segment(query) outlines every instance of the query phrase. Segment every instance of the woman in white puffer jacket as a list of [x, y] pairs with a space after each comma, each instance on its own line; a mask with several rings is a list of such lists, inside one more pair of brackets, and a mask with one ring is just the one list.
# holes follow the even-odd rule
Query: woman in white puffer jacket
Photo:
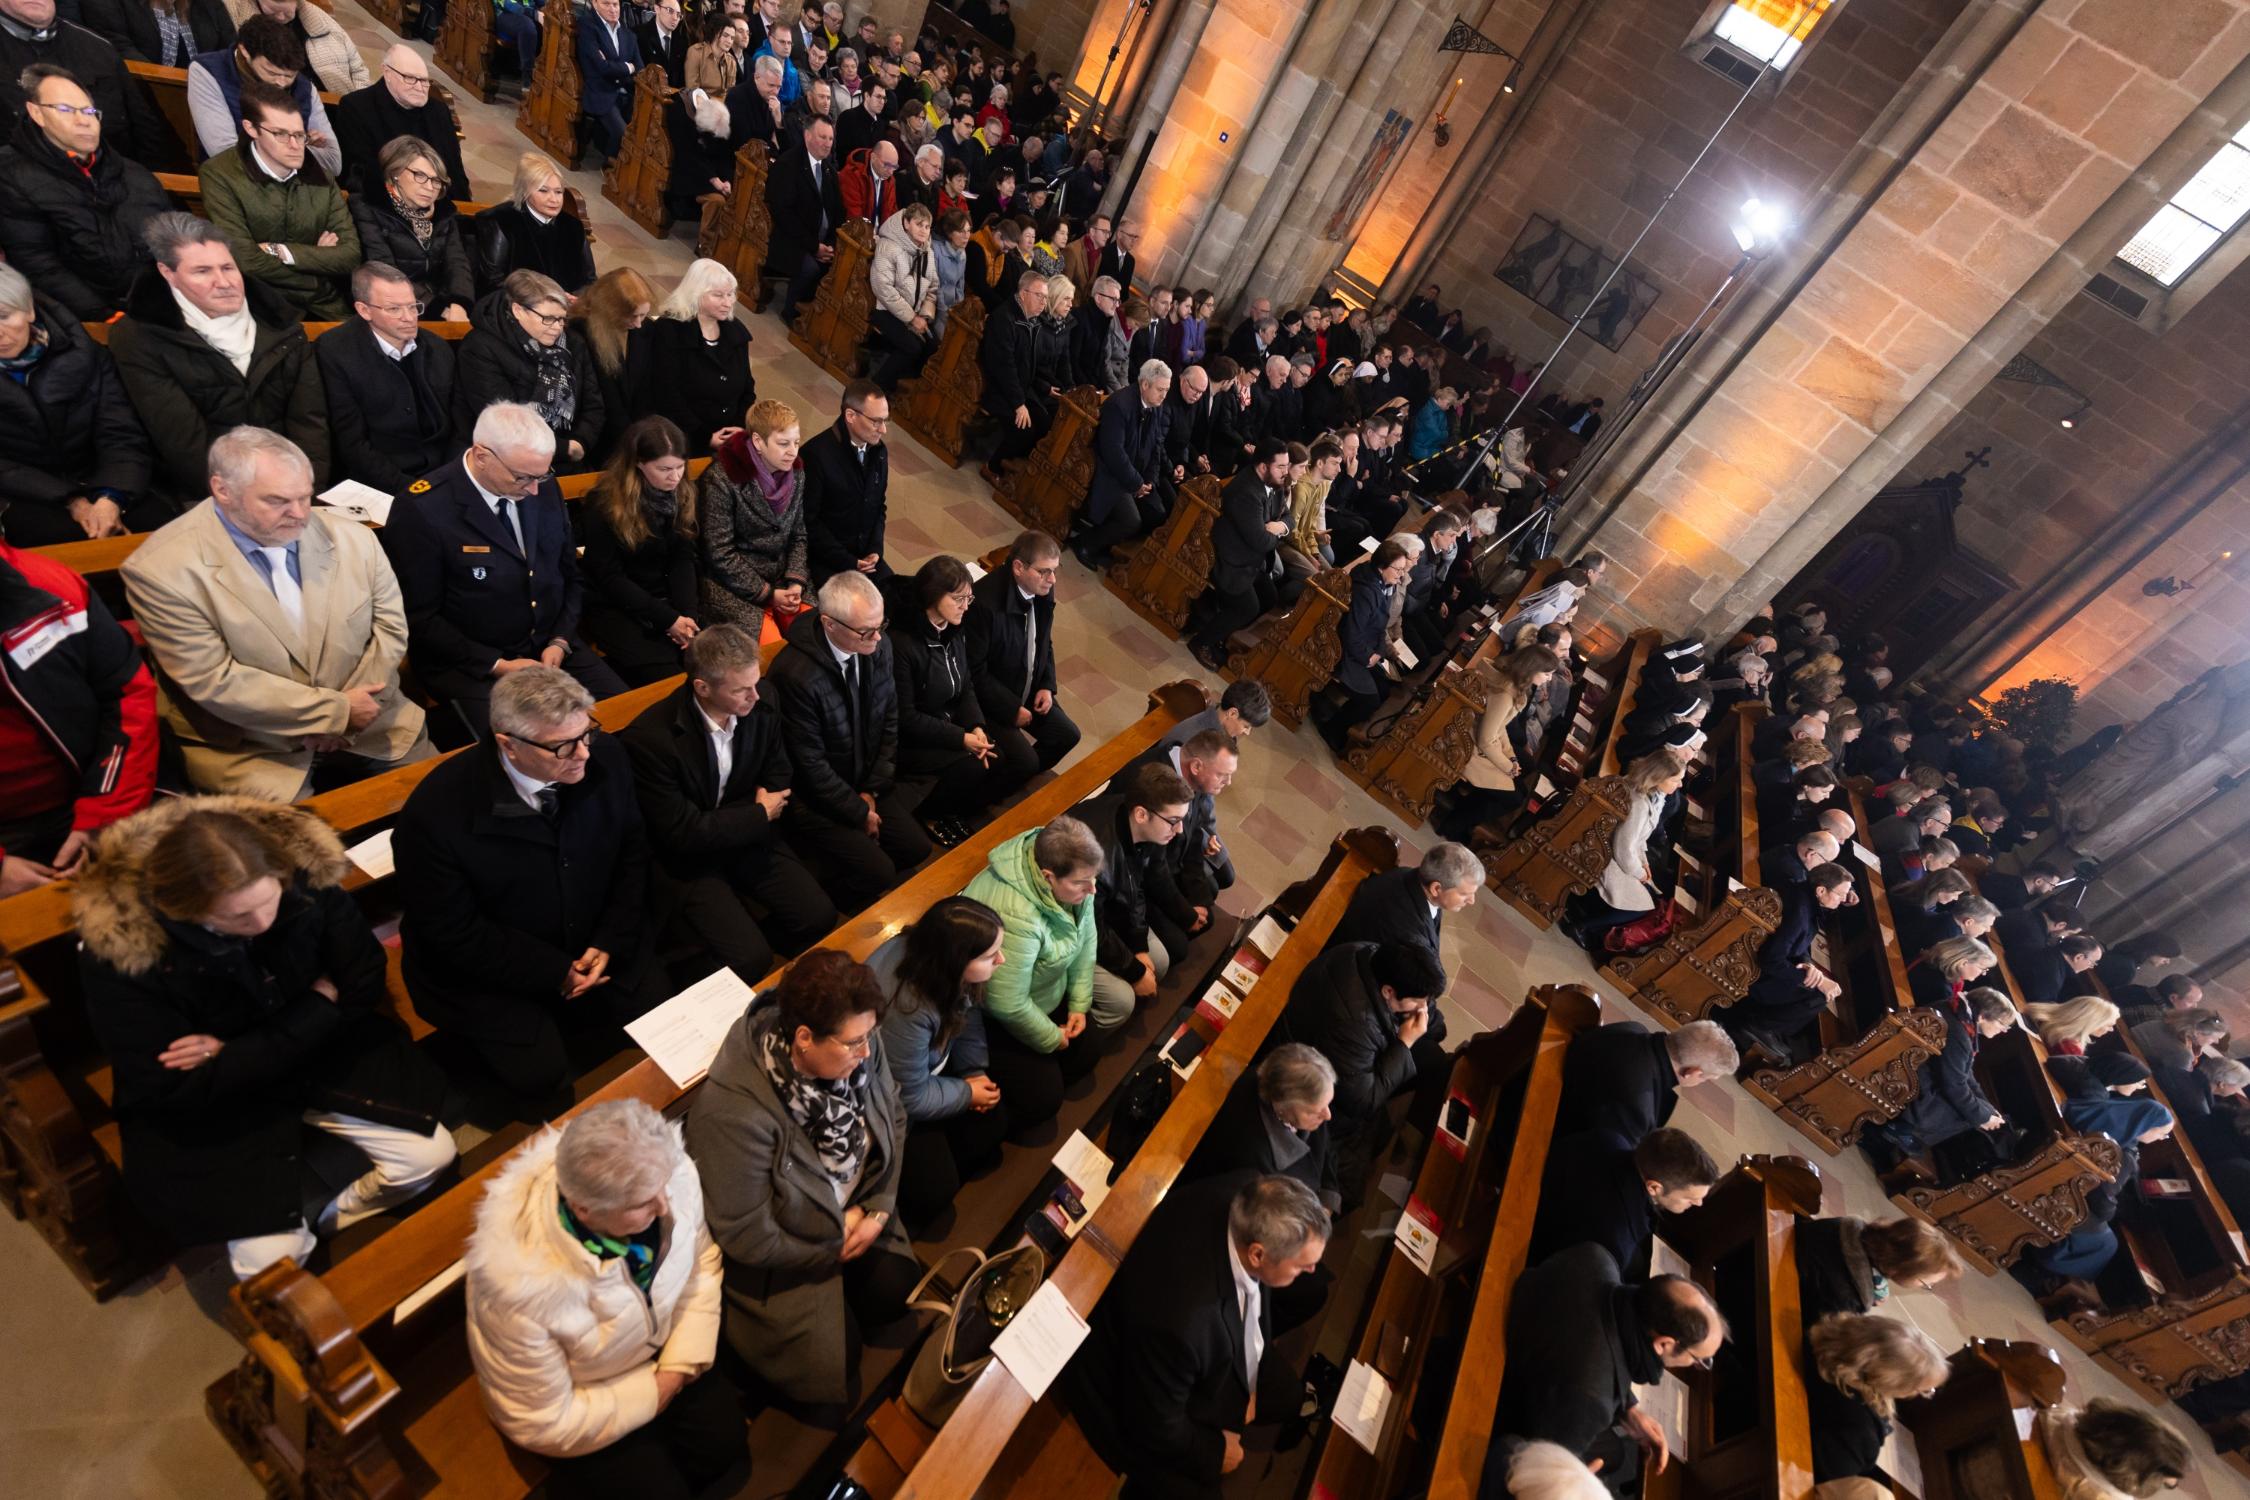
[[720, 1329], [722, 1259], [706, 1227], [699, 1178], [675, 1127], [644, 1103], [607, 1102], [526, 1142], [494, 1180], [480, 1205], [467, 1256], [467, 1310], [471, 1352], [493, 1422], [513, 1443], [554, 1460], [549, 1496], [690, 1496], [745, 1459], [747, 1430], [738, 1394], [712, 1368]]
[[916, 203], [893, 214], [877, 231], [870, 271], [871, 289], [875, 305], [870, 314], [870, 331], [880, 347], [869, 377], [887, 391], [918, 371], [935, 346], [938, 276], [931, 244], [933, 216], [927, 205]]

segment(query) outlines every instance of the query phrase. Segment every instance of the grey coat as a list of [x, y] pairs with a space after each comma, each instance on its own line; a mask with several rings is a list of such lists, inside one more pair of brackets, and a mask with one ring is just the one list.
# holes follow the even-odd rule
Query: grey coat
[[[729, 1034], [690, 1110], [685, 1137], [705, 1187], [707, 1224], [724, 1255], [724, 1335], [755, 1372], [793, 1399], [813, 1405], [846, 1401], [854, 1373], [845, 1367], [847, 1309], [838, 1255], [843, 1241], [843, 1210], [809, 1136], [790, 1116], [757, 1058], [752, 1028], [771, 1024], [772, 1001], [761, 998]], [[906, 1120], [878, 1032], [869, 1037], [869, 1170], [851, 1194], [852, 1206], [893, 1215], [870, 1253], [914, 1254], [895, 1212]]]
[[792, 472], [789, 499], [778, 513], [766, 498], [750, 468], [746, 436], [731, 441], [714, 459], [703, 480], [699, 510], [701, 596], [708, 618], [739, 624], [757, 634], [772, 591], [789, 583], [807, 584], [808, 552], [802, 466]]

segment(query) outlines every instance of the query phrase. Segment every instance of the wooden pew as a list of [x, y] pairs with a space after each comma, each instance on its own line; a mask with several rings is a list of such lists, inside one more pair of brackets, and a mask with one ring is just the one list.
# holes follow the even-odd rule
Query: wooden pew
[[540, 50], [532, 78], [528, 80], [517, 116], [517, 127], [533, 144], [567, 169], [577, 170], [584, 155], [584, 131], [580, 109], [583, 83], [575, 53], [574, 10], [570, 0], [546, 0]]
[[[240, 1364], [213, 1384], [206, 1402], [215, 1422], [271, 1493], [305, 1494], [350, 1475], [357, 1495], [405, 1493], [402, 1476], [415, 1475], [419, 1491], [501, 1500], [523, 1494], [539, 1480], [540, 1463], [506, 1444], [487, 1422], [466, 1354], [458, 1276], [461, 1253], [485, 1187], [501, 1161], [470, 1176], [364, 1250], [317, 1277], [287, 1260], [231, 1292], [230, 1324], [246, 1346]], [[825, 938], [821, 945], [865, 958], [936, 899], [960, 891], [998, 844], [1073, 807], [1209, 700], [1201, 686], [1183, 681], [1156, 690], [1147, 714]], [[686, 1098], [652, 1061], [643, 1060], [572, 1108], [571, 1115], [598, 1102], [629, 1097], [668, 1109]], [[1162, 1126], [1143, 1152], [1161, 1150]]]
[[964, 454], [967, 428], [980, 410], [983, 384], [979, 354], [987, 315], [980, 299], [969, 295], [948, 312], [944, 336], [920, 373], [901, 384], [892, 406], [897, 423], [951, 467], [958, 467]]
[[1713, 1010], [1742, 1000], [1758, 975], [1760, 950], [1779, 925], [1782, 901], [1778, 891], [1746, 885], [1725, 891], [1700, 921], [1677, 926], [1660, 944], [1642, 954], [1616, 957], [1603, 966], [1603, 971], [1656, 1018], [1673, 1027], [1706, 1018]]
[[860, 350], [868, 332], [873, 300], [870, 276], [875, 232], [865, 219], [851, 219], [838, 227], [833, 257], [827, 273], [820, 280], [814, 300], [805, 306], [788, 333], [791, 344], [840, 382], [849, 383], [861, 362]]
[[1750, 743], [1768, 713], [1764, 704], [1753, 701], [1734, 705], [1720, 732], [1714, 735], [1715, 763], [1729, 768], [1733, 774], [1714, 780], [1714, 855], [1724, 870], [1749, 886], [1761, 885], [1760, 868], [1763, 833], [1759, 825]]
[[2039, 1344], [1975, 1338], [1951, 1358], [1951, 1376], [1935, 1396], [1898, 1403], [1898, 1424], [1912, 1439], [1921, 1472], [1920, 1500], [2060, 1500], [2063, 1491], [2033, 1424], [2039, 1412], [2063, 1401], [2065, 1374], [2055, 1353]]
[[[1495, 1410], [1503, 1361], [1498, 1354], [1510, 1290], [1524, 1268], [1561, 1096], [1563, 1057], [1572, 1038], [1600, 1023], [1601, 1001], [1581, 985], [1536, 988], [1503, 1028], [1474, 1037], [1457, 1055], [1451, 1078], [1453, 1096], [1469, 1101], [1478, 1125], [1460, 1153], [1440, 1144], [1426, 1152], [1413, 1193], [1444, 1225], [1431, 1272], [1426, 1273], [1397, 1245], [1389, 1253], [1353, 1355], [1388, 1380], [1395, 1396], [1374, 1452], [1331, 1429], [1326, 1431], [1314, 1482], [1334, 1495], [1391, 1495], [1430, 1458], [1429, 1434], [1411, 1421], [1422, 1392], [1451, 1388], [1451, 1400], [1435, 1460], [1432, 1496], [1445, 1489], [1447, 1475], [1463, 1476], [1462, 1495], [1474, 1495], [1485, 1449], [1479, 1438]], [[1433, 1352], [1443, 1344], [1449, 1357], [1464, 1311], [1468, 1330], [1457, 1366]]]
[[[187, 173], [158, 172], [154, 174], [160, 188], [184, 209], [200, 216], [202, 212], [202, 191], [199, 176]], [[470, 218], [492, 206], [486, 202], [467, 200], [453, 200], [456, 213], [465, 219]], [[104, 325], [86, 324], [89, 328]]]
[[[1156, 1206], [1163, 1200], [1235, 1082], [1250, 1068], [1300, 973], [1322, 948], [1357, 887], [1385, 856], [1395, 859], [1395, 843], [1385, 834], [1345, 839], [1346, 855], [1233, 1018], [1210, 1046], [1090, 1221], [1051, 1273], [1051, 1280], [1082, 1316], [1092, 1311]], [[1034, 1400], [997, 1359], [982, 1370], [954, 1412], [907, 1471], [896, 1500], [970, 1500], [970, 1496], [1039, 1498], [1071, 1492], [1102, 1493], [1107, 1471], [1056, 1399]]]
[[[418, 326], [424, 334], [451, 342], [457, 342], [466, 337], [472, 325], [466, 322], [436, 321], [422, 321]], [[80, 325], [94, 342], [107, 345], [112, 324], [90, 322]], [[338, 326], [338, 322], [309, 320], [302, 324], [308, 342]]]
[[632, 106], [621, 152], [606, 165], [601, 196], [618, 206], [627, 218], [651, 235], [662, 239], [671, 228], [671, 216], [665, 201], [672, 165], [671, 138], [666, 126], [667, 108], [678, 92], [670, 87], [662, 66], [646, 66], [635, 75]]
[[1212, 531], [1218, 519], [1221, 482], [1208, 474], [1187, 481], [1179, 487], [1171, 512], [1164, 524], [1140, 543], [1132, 556], [1105, 571], [1104, 582], [1136, 612], [1176, 640], [1184, 635], [1191, 606], [1210, 584], [1213, 561]]
[[726, 266], [737, 278], [739, 300], [754, 311], [762, 311], [769, 297], [764, 278], [764, 267], [771, 230], [771, 218], [764, 196], [770, 159], [765, 143], [752, 139], [737, 152], [732, 190], [714, 228], [711, 258]]
[[493, 82], [498, 47], [494, 31], [492, 9], [489, 2], [481, 4], [448, 3], [432, 55], [434, 64], [480, 102], [491, 103], [497, 92]]
[[409, 37], [415, 13], [419, 10], [418, 0], [364, 0], [364, 7], [372, 18], [401, 38]]
[[1350, 607], [1352, 580], [1348, 567], [1319, 571], [1309, 579], [1306, 588], [1289, 610], [1266, 620], [1252, 645], [1231, 647], [1226, 674], [1232, 679], [1255, 678], [1269, 687], [1275, 719], [1293, 730], [1305, 722], [1313, 696], [1328, 685], [1341, 653], [1339, 627]]
[[1649, 657], [1662, 641], [1662, 632], [1648, 630], [1634, 633], [1633, 646], [1623, 678], [1618, 684], [1608, 730], [1603, 741], [1598, 774], [1605, 776], [1621, 775], [1627, 768], [1619, 756], [1620, 729], [1625, 719], [1636, 707], [1642, 677]]
[[1063, 393], [1050, 429], [1028, 456], [1004, 470], [994, 488], [994, 499], [1024, 525], [1060, 539], [1068, 537], [1074, 513], [1088, 491], [1094, 467], [1093, 445], [1102, 397], [1093, 387], [1077, 387]]
[[1483, 852], [1488, 884], [1513, 908], [1543, 930], [1560, 918], [1566, 900], [1595, 888], [1609, 862], [1613, 837], [1626, 814], [1626, 792], [1622, 778], [1593, 777], [1581, 780], [1556, 812], [1537, 821], [1508, 845]]

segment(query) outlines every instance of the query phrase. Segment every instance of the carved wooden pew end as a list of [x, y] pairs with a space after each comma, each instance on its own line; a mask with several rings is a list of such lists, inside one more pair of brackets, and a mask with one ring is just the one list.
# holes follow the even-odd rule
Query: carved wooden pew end
[[1744, 1089], [1831, 1156], [1855, 1142], [1868, 1125], [1895, 1119], [1918, 1094], [1918, 1068], [1944, 1049], [1944, 1019], [1934, 1011], [1910, 1010], [1886, 1015], [1867, 1035], [1853, 1043], [1825, 1051], [1806, 1063], [1788, 1070], [1762, 1069], [1743, 1081]]

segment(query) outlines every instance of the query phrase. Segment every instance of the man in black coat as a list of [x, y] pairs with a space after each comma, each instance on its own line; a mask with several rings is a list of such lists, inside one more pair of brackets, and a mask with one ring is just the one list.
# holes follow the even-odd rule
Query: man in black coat
[[1486, 877], [1482, 861], [1466, 846], [1449, 842], [1432, 845], [1417, 866], [1396, 868], [1365, 879], [1356, 889], [1326, 946], [1331, 948], [1349, 943], [1376, 942], [1417, 943], [1437, 956], [1445, 914], [1472, 907]]
[[10, 0], [0, 12], [0, 121], [24, 119], [27, 96], [21, 80], [28, 68], [43, 62], [65, 70], [101, 110], [111, 144], [153, 169], [189, 165], [185, 152], [142, 85], [130, 77], [117, 50], [99, 35], [57, 14], [56, 0]]
[[1213, 391], [1210, 373], [1201, 365], [1191, 365], [1180, 372], [1166, 403], [1165, 455], [1170, 471], [1162, 488], [1169, 490], [1181, 482], [1213, 471], [1214, 415], [1218, 394]]
[[1177, 834], [1186, 816], [1189, 789], [1171, 767], [1144, 762], [1116, 780], [1108, 792], [1075, 806], [1069, 814], [1091, 828], [1104, 853], [1095, 897], [1098, 941], [1090, 1024], [1098, 1030], [1112, 1030], [1130, 1019], [1138, 1001], [1154, 996], [1174, 957], [1150, 928], [1147, 894], [1150, 867]]
[[887, 394], [871, 380], [855, 380], [846, 385], [837, 421], [802, 445], [800, 453], [805, 479], [804, 493], [809, 579], [815, 588], [833, 574], [855, 570], [884, 585], [893, 573], [882, 555], [887, 514], [889, 404]]
[[1082, 733], [1058, 702], [1053, 632], [1055, 616], [1054, 586], [1059, 572], [1060, 545], [1041, 531], [1025, 531], [1016, 538], [1006, 563], [976, 583], [972, 607], [965, 621], [969, 664], [988, 727], [996, 741], [1012, 734], [1026, 738], [1040, 770], [1052, 770], [1078, 743]]
[[1279, 1030], [1286, 1039], [1315, 1047], [1333, 1064], [1338, 1080], [1332, 1107], [1338, 1178], [1348, 1205], [1357, 1203], [1368, 1168], [1390, 1136], [1389, 1101], [1412, 1090], [1442, 1088], [1449, 1076], [1444, 1047], [1445, 1021], [1434, 1003], [1446, 987], [1446, 974], [1432, 951], [1412, 943], [1356, 943], [1327, 949], [1304, 968], [1291, 990]]
[[2007, 1032], [2018, 1018], [2006, 996], [1994, 989], [1976, 989], [1961, 998], [1960, 1003], [1941, 1006], [1947, 1021], [1946, 1043], [1941, 1053], [1922, 1064], [1917, 1074], [1917, 1095], [1895, 1119], [1871, 1128], [1861, 1144], [1880, 1169], [1887, 1169], [1903, 1157], [1918, 1156], [1941, 1144], [1973, 1131], [1998, 1131], [2009, 1122], [1983, 1092], [1974, 1067], [1982, 1043]]
[[834, 140], [833, 124], [818, 118], [805, 128], [801, 142], [779, 154], [769, 172], [765, 195], [773, 224], [763, 274], [786, 279], [778, 315], [786, 322], [793, 318], [797, 303], [811, 297], [834, 257], [836, 231], [846, 218], [839, 177], [831, 159]]
[[456, 122], [448, 103], [434, 96], [429, 65], [413, 48], [397, 43], [386, 50], [379, 75], [369, 86], [344, 94], [328, 112], [336, 133], [343, 164], [338, 183], [349, 192], [381, 192], [379, 160], [383, 147], [400, 136], [412, 136], [428, 144], [437, 153], [450, 179], [444, 195], [460, 201], [475, 198], [461, 154]]
[[643, 711], [618, 735], [630, 759], [665, 909], [673, 910], [744, 982], [755, 985], [771, 971], [779, 954], [793, 954], [835, 928], [839, 913], [787, 842], [792, 771], [779, 714], [761, 701], [758, 639], [738, 626], [722, 623], [704, 628], [686, 648], [688, 681], [666, 700]]
[[170, 501], [151, 492], [151, 443], [105, 349], [97, 344], [70, 310], [36, 293], [26, 338], [43, 345], [44, 353], [15, 379], [0, 380], [0, 533], [18, 546], [40, 546], [81, 541], [119, 529], [141, 533], [162, 526], [174, 513]]
[[500, 679], [534, 664], [561, 668], [600, 699], [624, 692], [623, 680], [578, 638], [582, 592], [568, 515], [550, 472], [554, 435], [532, 407], [503, 403], [488, 407], [477, 420], [473, 443], [462, 457], [413, 482], [397, 497], [380, 537], [400, 582], [409, 622], [409, 656], [422, 687], [450, 703], [477, 739], [486, 738], [487, 701]]
[[1666, 1442], [1656, 1421], [1639, 1408], [1632, 1386], [1657, 1384], [1667, 1369], [1686, 1370], [1715, 1357], [1725, 1338], [1725, 1324], [1708, 1294], [1687, 1278], [1665, 1275], [1638, 1284], [1625, 1281], [1607, 1249], [1581, 1243], [1563, 1250], [1523, 1273], [1511, 1298], [1506, 1328], [1507, 1366], [1492, 1429], [1495, 1439], [1482, 1493], [1504, 1495], [1509, 1440], [1555, 1442], [1587, 1463], [1600, 1460], [1599, 1476], [1617, 1496], [1638, 1495], [1642, 1454], [1666, 1463]]
[[884, 633], [885, 601], [873, 582], [856, 571], [835, 574], [820, 590], [818, 605], [791, 622], [783, 651], [775, 658], [770, 676], [792, 766], [793, 842], [817, 871], [840, 909], [857, 912], [930, 855], [934, 846], [897, 793], [898, 710], [891, 644]]
[[1569, 1045], [1565, 1057], [1562, 1097], [1555, 1128], [1556, 1137], [1579, 1132], [1605, 1132], [1634, 1145], [1671, 1119], [1679, 1089], [1732, 1076], [1740, 1063], [1735, 1045], [1716, 1021], [1694, 1021], [1670, 1033], [1652, 1033], [1638, 1022], [1614, 1023], [1580, 1033]]
[[492, 741], [441, 762], [410, 794], [398, 821], [394, 844], [403, 908], [401, 939], [404, 977], [418, 1013], [438, 1029], [470, 1041], [527, 1119], [545, 1117], [564, 1104], [574, 1069], [564, 1032], [588, 1042], [588, 1062], [606, 1058], [623, 1040], [616, 1029], [665, 997], [663, 969], [643, 943], [647, 848], [627, 755], [596, 729], [586, 688], [558, 669], [534, 664], [513, 671], [493, 689], [489, 708]]
[[1234, 884], [1235, 870], [1219, 831], [1214, 798], [1232, 783], [1239, 766], [1238, 739], [1213, 725], [1184, 740], [1155, 746], [1134, 765], [1159, 764], [1177, 772], [1189, 793], [1186, 817], [1179, 831], [1151, 864], [1147, 891], [1150, 927], [1170, 954], [1183, 954], [1194, 937], [1209, 928], [1217, 913], [1216, 896]]
[[149, 219], [173, 206], [149, 169], [103, 142], [102, 121], [83, 113], [93, 102], [78, 82], [51, 64], [34, 64], [36, 94], [27, 116], [16, 123], [11, 143], [0, 154], [0, 250], [41, 295], [60, 301], [80, 321], [103, 322], [123, 306], [136, 277], [153, 263], [142, 232]]
[[1535, 1266], [1557, 1251], [1581, 1243], [1600, 1244], [1628, 1277], [1647, 1274], [1656, 1213], [1682, 1213], [1702, 1203], [1720, 1176], [1714, 1160], [1694, 1138], [1677, 1129], [1659, 1128], [1634, 1147], [1607, 1133], [1586, 1133], [1554, 1140], [1549, 1148], [1527, 1264]]
[[1035, 322], [1046, 302], [1044, 279], [1028, 276], [1019, 279], [1013, 297], [999, 303], [989, 316], [979, 350], [979, 364], [983, 379], [981, 402], [984, 411], [1000, 423], [1002, 435], [991, 460], [995, 464], [1028, 454], [1051, 426], [1060, 392], [1038, 377]]
[[1264, 1055], [1252, 1073], [1237, 1080], [1179, 1177], [1182, 1183], [1235, 1172], [1291, 1176], [1313, 1190], [1332, 1214], [1341, 1208], [1330, 1127], [1336, 1080], [1334, 1068], [1318, 1050], [1301, 1043], [1284, 1043]]
[[1857, 903], [1850, 873], [1840, 864], [1822, 863], [1810, 871], [1805, 882], [1781, 887], [1782, 920], [1758, 950], [1759, 973], [1742, 1000], [1712, 1013], [1739, 1043], [1756, 1042], [1777, 1058], [1793, 1064], [1804, 1056], [1798, 1039], [1841, 992], [1840, 983], [1811, 964], [1811, 953], [1821, 913]]
[[1080, 516], [1082, 529], [1073, 546], [1079, 561], [1096, 572], [1107, 568], [1113, 547], [1151, 532], [1165, 519], [1166, 507], [1159, 492], [1169, 411], [1166, 401], [1172, 382], [1170, 371], [1161, 361], [1151, 359], [1140, 368], [1135, 386], [1114, 391], [1103, 403], [1095, 439], [1095, 468]]
[[1289, 442], [1271, 436], [1257, 441], [1251, 463], [1235, 475], [1222, 493], [1220, 516], [1213, 529], [1213, 566], [1210, 586], [1197, 604], [1203, 612], [1202, 623], [1190, 638], [1191, 651], [1207, 668], [1222, 670], [1229, 638], [1278, 603], [1276, 553], [1289, 534]]
[[684, 88], [685, 58], [691, 39], [684, 24], [680, 0], [656, 0], [650, 20], [634, 28], [642, 65], [663, 67], [669, 87], [675, 89]]
[[403, 273], [378, 261], [359, 266], [350, 279], [355, 316], [318, 337], [313, 346], [328, 403], [333, 480], [354, 479], [395, 497], [417, 478], [439, 467], [457, 447], [453, 425], [454, 352], [449, 341], [420, 333], [413, 286]]
[[1311, 1190], [1290, 1177], [1257, 1178], [1244, 1172], [1179, 1187], [1159, 1206], [1089, 1321], [1092, 1331], [1062, 1373], [1074, 1414], [1095, 1452], [1125, 1479], [1132, 1500], [1197, 1500], [1219, 1493], [1222, 1478], [1243, 1462], [1242, 1436], [1254, 1411], [1268, 1423], [1296, 1413], [1302, 1386], [1271, 1343], [1287, 1329], [1271, 1298], [1319, 1265], [1331, 1231], [1329, 1216]]

